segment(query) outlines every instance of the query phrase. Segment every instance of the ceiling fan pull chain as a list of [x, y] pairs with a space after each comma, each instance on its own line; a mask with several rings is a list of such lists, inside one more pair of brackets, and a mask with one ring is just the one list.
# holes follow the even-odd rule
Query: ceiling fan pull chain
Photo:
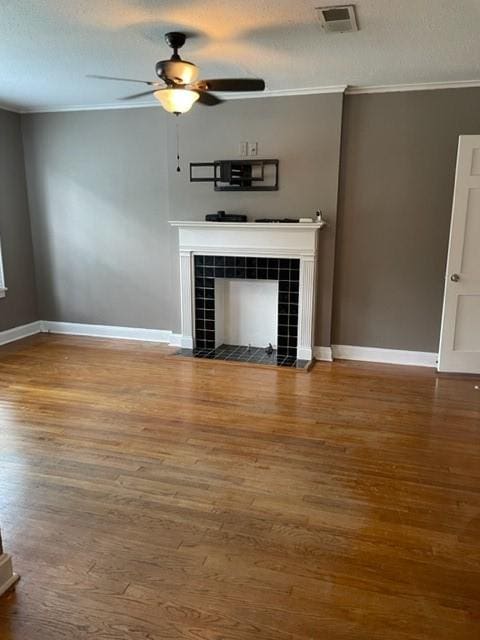
[[175, 115], [177, 115], [176, 122], [176, 150], [177, 166], [176, 170], [177, 172], [181, 172], [180, 164], [179, 147], [179, 135], [178, 118], [178, 114]]

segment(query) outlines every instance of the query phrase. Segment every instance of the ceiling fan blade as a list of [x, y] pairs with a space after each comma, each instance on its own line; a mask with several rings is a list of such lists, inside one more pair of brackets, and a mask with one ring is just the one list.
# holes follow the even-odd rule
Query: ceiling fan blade
[[146, 84], [152, 86], [161, 85], [161, 83], [157, 81], [149, 81], [134, 79], [119, 77], [113, 77], [93, 74], [89, 74], [85, 77], [104, 80], [110, 80], [128, 82], [133, 82]]
[[214, 79], [200, 80], [197, 84], [200, 89], [204, 88], [209, 91], [213, 91], [226, 92], [231, 91], [235, 92], [262, 91], [265, 89], [265, 84], [264, 80], [260, 79], [234, 78], [229, 78], [227, 79]]
[[217, 97], [212, 94], [205, 91], [199, 91], [199, 96], [198, 103], [207, 106], [214, 106], [220, 104], [224, 101]]
[[117, 99], [121, 100], [130, 100], [138, 98], [155, 93], [158, 89], [152, 89], [154, 90], [150, 90], [130, 95], [120, 98]]

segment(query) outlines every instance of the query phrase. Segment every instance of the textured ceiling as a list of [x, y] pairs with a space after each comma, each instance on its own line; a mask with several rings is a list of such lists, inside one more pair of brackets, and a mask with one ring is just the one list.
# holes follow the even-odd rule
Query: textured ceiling
[[264, 78], [270, 90], [304, 89], [346, 84], [355, 86], [475, 80], [480, 79], [480, 0], [357, 0], [356, 6], [360, 32], [344, 34], [324, 34], [315, 16], [314, 6], [343, 4], [337, 0], [153, 0], [0, 0], [0, 104], [23, 110], [67, 106], [89, 106], [115, 103], [119, 97], [135, 92], [137, 85], [104, 82], [86, 78], [86, 74], [100, 74], [152, 79], [155, 61], [168, 57], [169, 51], [163, 41], [163, 34], [170, 30], [184, 30], [194, 35], [181, 54], [200, 65], [203, 77], [228, 76], [255, 76]]

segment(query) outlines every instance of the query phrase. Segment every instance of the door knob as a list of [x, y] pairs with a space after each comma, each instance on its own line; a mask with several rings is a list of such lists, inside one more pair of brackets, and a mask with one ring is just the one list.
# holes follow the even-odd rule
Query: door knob
[[450, 280], [453, 282], [457, 282], [461, 279], [460, 278], [459, 274], [455, 273], [454, 273], [450, 276]]

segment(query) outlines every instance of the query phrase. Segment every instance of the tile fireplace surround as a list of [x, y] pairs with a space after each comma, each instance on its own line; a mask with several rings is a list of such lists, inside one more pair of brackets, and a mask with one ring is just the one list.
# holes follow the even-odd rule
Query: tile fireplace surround
[[[171, 225], [179, 229], [180, 279], [182, 338], [182, 352], [193, 356], [261, 363], [303, 367], [312, 361], [314, 336], [317, 240], [319, 230], [324, 223], [231, 223], [170, 221]], [[278, 280], [277, 322], [278, 326], [277, 349], [271, 356], [263, 356], [258, 348], [249, 350], [243, 345], [222, 345], [216, 349], [215, 330], [215, 278], [255, 280]]]

